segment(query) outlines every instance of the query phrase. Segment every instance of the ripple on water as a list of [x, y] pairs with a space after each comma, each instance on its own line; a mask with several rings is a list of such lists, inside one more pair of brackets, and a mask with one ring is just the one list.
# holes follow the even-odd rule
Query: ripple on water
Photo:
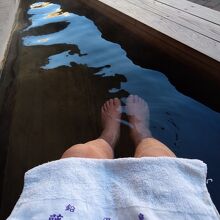
[[[136, 65], [126, 56], [126, 52], [122, 49], [120, 45], [113, 43], [102, 38], [101, 33], [92, 21], [85, 17], [72, 13], [62, 11], [60, 5], [47, 2], [41, 2], [31, 5], [28, 13], [32, 22], [30, 26], [25, 31], [54, 23], [60, 22], [69, 24], [64, 28], [57, 32], [44, 35], [34, 36], [27, 36], [22, 39], [25, 46], [56, 45], [64, 44], [69, 45], [77, 45], [81, 54], [72, 53], [68, 50], [46, 57], [45, 64], [40, 67], [46, 70], [57, 68], [61, 66], [66, 66], [70, 67], [74, 64], [86, 65], [89, 67], [101, 68], [97, 74], [101, 77], [108, 76], [113, 76], [117, 73], [126, 77], [127, 82], [121, 83], [121, 89], [128, 91], [130, 93], [139, 95], [149, 102], [151, 110], [152, 126], [156, 135], [161, 136], [164, 132], [164, 139], [172, 146], [177, 145], [180, 147], [190, 146], [194, 147], [199, 146], [199, 150], [205, 149], [209, 146], [211, 140], [213, 148], [219, 143], [218, 138], [220, 131], [220, 115], [207, 107], [180, 93], [170, 83], [166, 76], [160, 72], [142, 68]], [[205, 139], [201, 141], [204, 131], [209, 133], [209, 139]], [[119, 88], [111, 88], [110, 93], [118, 92]], [[164, 113], [168, 111], [172, 113], [169, 117]], [[189, 130], [194, 130], [193, 139]], [[167, 129], [156, 129], [160, 125]], [[177, 132], [181, 142], [177, 143]], [[174, 126], [174, 122], [178, 125], [179, 129]], [[110, 68], [105, 68], [107, 64]], [[213, 132], [209, 132], [210, 128]]]
[[217, 159], [216, 152], [218, 152], [220, 131], [220, 114], [214, 111], [189, 97], [178, 92], [163, 73], [149, 69], [146, 69], [134, 64], [127, 56], [125, 52], [120, 45], [103, 39], [101, 33], [92, 21], [85, 17], [69, 12], [63, 11], [60, 5], [47, 2], [40, 2], [31, 5], [28, 14], [30, 15], [31, 25], [24, 30], [26, 35], [32, 30], [51, 24], [61, 22], [67, 24], [61, 30], [52, 33], [37, 35], [30, 35], [23, 37], [23, 45], [27, 47], [40, 46], [48, 46], [71, 45], [75, 46], [79, 49], [79, 53], [71, 52], [68, 48], [53, 54], [46, 58], [40, 67], [46, 71], [65, 66], [71, 68], [80, 65], [93, 68], [97, 68], [96, 76], [101, 78], [108, 77], [122, 76], [126, 79], [121, 82], [119, 87], [113, 87], [109, 89], [109, 93], [117, 95], [121, 91], [125, 91], [131, 94], [137, 94], [146, 100], [149, 104], [151, 112], [151, 128], [155, 137], [160, 139], [181, 155], [186, 156], [197, 156], [204, 159], [211, 164], [213, 158]]

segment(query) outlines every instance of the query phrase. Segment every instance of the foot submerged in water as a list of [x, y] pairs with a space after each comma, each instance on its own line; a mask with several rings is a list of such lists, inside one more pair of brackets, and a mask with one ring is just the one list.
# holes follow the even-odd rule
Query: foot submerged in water
[[118, 98], [114, 98], [109, 100], [104, 103], [101, 109], [101, 115], [102, 119], [103, 131], [100, 138], [101, 138], [108, 142], [113, 149], [114, 149], [116, 143], [119, 137], [120, 133], [120, 129], [121, 109], [121, 103], [119, 99]]
[[126, 109], [129, 120], [130, 125], [131, 123], [131, 136], [133, 139], [136, 146], [141, 142], [144, 138], [151, 137], [151, 133], [149, 129], [149, 117], [150, 117], [149, 113], [149, 109], [148, 105], [143, 99], [136, 95], [131, 95], [127, 98]]

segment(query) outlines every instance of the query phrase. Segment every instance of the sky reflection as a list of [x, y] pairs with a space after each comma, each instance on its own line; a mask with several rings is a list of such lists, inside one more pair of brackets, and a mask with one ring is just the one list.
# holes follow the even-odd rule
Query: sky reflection
[[[45, 70], [54, 69], [63, 66], [72, 67], [73, 65], [84, 65], [90, 67], [100, 68], [100, 71], [95, 74], [101, 77], [112, 76], [116, 74], [121, 74], [126, 77], [127, 82], [121, 82], [121, 88], [111, 88], [108, 93], [116, 94], [122, 89], [132, 94], [136, 94], [142, 97], [149, 103], [151, 112], [151, 124], [154, 135], [165, 141], [170, 146], [174, 148], [179, 147], [179, 151], [190, 152], [190, 148], [196, 149], [205, 155], [205, 152], [210, 150], [210, 146], [216, 150], [219, 144], [220, 122], [220, 114], [211, 110], [207, 107], [189, 97], [185, 96], [177, 91], [164, 74], [160, 72], [143, 68], [133, 63], [126, 55], [126, 53], [119, 44], [113, 43], [102, 38], [102, 34], [95, 25], [94, 22], [83, 16], [68, 12], [63, 12], [60, 5], [51, 3], [38, 3], [31, 6], [28, 12], [30, 16], [31, 24], [25, 31], [35, 28], [42, 27], [47, 24], [52, 24], [58, 22], [64, 22], [69, 25], [60, 31], [46, 35], [34, 36], [27, 36], [22, 39], [25, 46], [56, 45], [64, 44], [69, 45], [77, 45], [81, 54], [74, 54], [67, 50], [51, 56], [47, 58], [41, 68]], [[204, 133], [208, 134], [208, 138], [204, 135]]]

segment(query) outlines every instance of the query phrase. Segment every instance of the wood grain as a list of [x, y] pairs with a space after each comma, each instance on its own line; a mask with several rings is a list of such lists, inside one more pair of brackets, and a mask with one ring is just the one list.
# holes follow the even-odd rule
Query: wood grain
[[[193, 2], [187, 1], [187, 5], [185, 1], [167, 0], [158, 0], [158, 2], [171, 6], [177, 9], [193, 15], [205, 20], [215, 23], [220, 24], [220, 19], [219, 12], [206, 7], [205, 9], [203, 6], [197, 4], [198, 0], [197, 0]], [[219, 2], [220, 5], [220, 0], [218, 0]], [[213, 2], [213, 0], [210, 1]], [[204, 6], [206, 6], [205, 4]]]
[[178, 7], [179, 8], [173, 7], [172, 1], [168, 2], [165, 4], [159, 0], [100, 0], [96, 0], [102, 3], [133, 19], [135, 22], [140, 23], [152, 28], [188, 46], [220, 62], [220, 30], [219, 19], [214, 20], [215, 16], [220, 17], [220, 12], [215, 11], [212, 18], [210, 18], [210, 9], [197, 5], [197, 10], [200, 9], [200, 14], [204, 16], [200, 17], [196, 14], [188, 13], [186, 9], [192, 6], [192, 3], [184, 0], [180, 1], [185, 4], [185, 10], [179, 9], [181, 7], [180, 3]]
[[211, 8], [215, 10], [220, 11], [220, 6], [219, 8], [220, 2], [219, 0], [189, 0], [189, 1], [205, 6]]

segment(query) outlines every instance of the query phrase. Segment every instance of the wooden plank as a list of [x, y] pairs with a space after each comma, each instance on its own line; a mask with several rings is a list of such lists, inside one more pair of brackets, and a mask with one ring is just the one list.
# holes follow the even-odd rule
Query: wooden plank
[[218, 24], [213, 24], [210, 22], [206, 20], [200, 19], [198, 19], [198, 17], [181, 10], [177, 10], [169, 5], [168, 4], [164, 4], [159, 1], [155, 1], [137, 0], [135, 2], [130, 0], [126, 0], [128, 1], [132, 4], [141, 6], [141, 8], [148, 11], [150, 7], [151, 10], [152, 8], [152, 12], [170, 21], [177, 23], [178, 25], [186, 27], [196, 32], [198, 32], [205, 36], [215, 39], [220, 42], [220, 22], [218, 26]]
[[196, 3], [199, 4], [203, 5], [210, 1], [211, 0], [191, 0], [191, 1]]
[[218, 7], [220, 3], [220, 1], [218, 0], [189, 0], [189, 1], [202, 5], [218, 11], [220, 11], [220, 8]]
[[213, 8], [219, 4], [219, 0], [213, 0], [209, 1], [207, 3], [203, 4], [208, 7]]
[[[19, 0], [10, 0], [4, 1], [6, 0], [0, 0], [0, 71], [2, 69], [5, 54], [7, 49], [9, 40], [11, 35], [11, 31], [12, 31], [15, 18], [15, 17], [19, 3]], [[0, 76], [1, 78], [1, 74]]]
[[216, 10], [220, 11], [220, 4], [219, 4], [215, 7], [215, 11]]
[[[194, 15], [185, 12], [185, 11], [172, 7], [167, 4], [166, 5], [156, 0], [101, 0], [96, 0], [132, 18], [137, 22], [139, 22], [156, 30], [186, 45], [220, 62], [220, 25], [207, 21], [209, 20], [202, 19]], [[187, 5], [189, 1], [180, 0]], [[201, 6], [203, 13], [207, 8]]]
[[[220, 17], [219, 12], [197, 4], [189, 1], [185, 1], [179, 0], [181, 1], [171, 0], [159, 0], [157, 1], [167, 5], [168, 5], [177, 9], [193, 15], [198, 17], [199, 18], [206, 20], [213, 23], [218, 24], [220, 25]], [[193, 2], [197, 2], [199, 1], [195, 1]], [[219, 2], [220, 4], [220, 1]]]

